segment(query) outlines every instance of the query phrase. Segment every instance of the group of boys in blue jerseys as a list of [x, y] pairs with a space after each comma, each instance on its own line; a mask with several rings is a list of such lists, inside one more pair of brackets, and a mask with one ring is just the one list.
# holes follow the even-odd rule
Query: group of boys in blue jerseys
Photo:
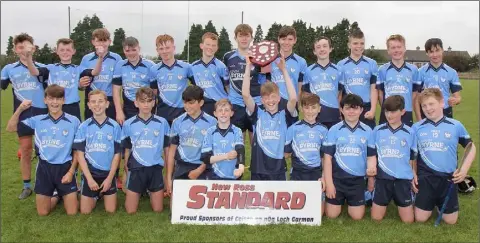
[[[97, 29], [91, 34], [95, 51], [84, 56], [79, 67], [71, 63], [75, 51], [72, 39], [58, 39], [57, 51], [61, 63], [45, 65], [33, 61], [33, 38], [24, 33], [14, 37], [15, 52], [21, 60], [4, 67], [1, 73], [1, 86], [4, 90], [12, 82], [14, 97], [14, 113], [7, 125], [7, 130], [18, 134], [21, 153], [21, 166], [24, 188], [19, 198], [24, 199], [32, 193], [30, 179], [32, 135], [39, 160], [36, 171], [35, 190], [38, 215], [48, 215], [62, 197], [67, 214], [76, 214], [78, 209], [76, 175], [77, 163], [82, 171], [80, 209], [81, 213], [91, 213], [100, 197], [104, 199], [106, 212], [115, 212], [117, 206], [116, 193], [123, 183], [126, 195], [125, 204], [126, 213], [136, 213], [141, 194], [148, 192], [153, 211], [162, 212], [164, 196], [172, 196], [174, 179], [240, 180], [246, 168], [244, 138], [248, 129], [251, 147], [251, 180], [287, 180], [287, 158], [291, 158], [290, 180], [321, 180], [324, 201], [322, 208], [328, 218], [337, 218], [346, 200], [351, 219], [363, 219], [368, 194], [372, 196], [371, 218], [381, 220], [385, 215], [387, 206], [393, 199], [403, 222], [424, 222], [429, 219], [435, 207], [441, 207], [452, 183], [457, 184], [464, 180], [475, 157], [475, 147], [465, 127], [453, 117], [452, 106], [459, 105], [461, 85], [456, 72], [442, 61], [443, 42], [434, 37], [425, 43], [425, 50], [431, 61], [419, 69], [405, 61], [405, 39], [400, 35], [392, 35], [386, 40], [387, 50], [392, 60], [378, 68], [375, 61], [363, 55], [365, 40], [363, 33], [356, 28], [349, 35], [350, 56], [335, 64], [329, 61], [333, 46], [329, 37], [319, 37], [314, 44], [315, 63], [307, 67], [306, 60], [292, 52], [297, 39], [295, 29], [286, 25], [279, 32], [280, 54], [272, 64], [269, 73], [262, 73], [261, 68], [251, 63], [249, 50], [253, 31], [248, 24], [240, 24], [234, 31], [237, 49], [225, 54], [222, 61], [214, 57], [218, 47], [218, 36], [208, 32], [201, 39], [202, 58], [190, 64], [174, 58], [175, 49], [174, 40], [169, 34], [156, 37], [157, 51], [162, 61], [157, 64], [140, 57], [140, 46], [137, 38], [129, 37], [122, 43], [126, 59], [122, 61], [118, 54], [108, 51], [111, 36], [106, 29]], [[448, 224], [457, 223], [459, 207], [457, 190], [453, 190], [442, 218]], [[85, 90], [85, 121], [81, 122], [78, 90]], [[457, 143], [466, 148], [461, 166], [457, 166]], [[123, 154], [124, 158], [125, 181], [119, 180], [118, 171]], [[378, 101], [382, 109], [379, 126], [374, 121]], [[298, 119], [301, 110], [304, 119]], [[413, 124], [413, 112], [417, 122]]]

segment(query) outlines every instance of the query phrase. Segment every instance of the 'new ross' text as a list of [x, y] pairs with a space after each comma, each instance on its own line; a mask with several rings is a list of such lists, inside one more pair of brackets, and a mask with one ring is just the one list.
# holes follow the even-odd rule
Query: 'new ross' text
[[255, 190], [255, 185], [247, 185], [243, 184], [227, 185], [213, 184], [211, 189], [209, 190], [207, 186], [200, 185], [192, 186], [189, 192], [189, 199], [191, 200], [186, 203], [187, 208], [194, 209], [200, 209], [205, 207], [205, 203], [207, 203], [206, 207], [210, 209], [253, 209], [300, 210], [304, 208], [306, 201], [306, 195], [302, 192], [265, 192], [262, 194]]

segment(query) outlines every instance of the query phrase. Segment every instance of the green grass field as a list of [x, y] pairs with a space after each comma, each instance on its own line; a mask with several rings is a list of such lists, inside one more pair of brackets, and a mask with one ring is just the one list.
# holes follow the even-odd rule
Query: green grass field
[[[16, 154], [18, 146], [16, 134], [5, 132], [6, 123], [12, 112], [12, 93], [10, 88], [1, 92], [1, 242], [8, 242], [90, 242], [94, 241], [107, 242], [225, 242], [355, 242], [479, 242], [479, 213], [478, 208], [479, 190], [472, 194], [460, 196], [460, 214], [458, 224], [454, 226], [442, 225], [436, 229], [433, 225], [436, 214], [426, 223], [417, 223], [409, 225], [402, 224], [393, 203], [389, 206], [386, 218], [380, 224], [370, 220], [369, 208], [363, 221], [353, 222], [344, 210], [339, 218], [334, 220], [323, 219], [322, 226], [318, 227], [293, 225], [244, 226], [208, 226], [172, 225], [168, 218], [169, 211], [167, 201], [165, 201], [165, 211], [160, 214], [152, 213], [147, 198], [142, 198], [138, 213], [134, 215], [127, 215], [124, 209], [124, 194], [120, 191], [118, 210], [114, 215], [109, 215], [103, 211], [103, 200], [91, 215], [66, 216], [62, 204], [48, 217], [37, 217], [35, 206], [34, 195], [23, 201], [16, 199], [22, 187], [19, 164]], [[478, 127], [479, 109], [479, 80], [462, 80], [463, 87], [462, 96], [462, 104], [454, 109], [454, 116], [464, 124], [479, 148], [479, 125]], [[471, 175], [478, 179], [478, 158], [470, 170]], [[35, 160], [32, 166], [32, 176], [34, 176]], [[247, 148], [247, 157], [249, 157], [249, 148]], [[247, 171], [246, 178], [250, 176]]]

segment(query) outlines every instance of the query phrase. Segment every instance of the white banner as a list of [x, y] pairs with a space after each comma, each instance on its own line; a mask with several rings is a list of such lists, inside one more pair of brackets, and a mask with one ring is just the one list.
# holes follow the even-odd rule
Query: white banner
[[262, 224], [277, 224], [281, 223], [294, 224], [321, 225], [321, 216], [322, 194], [320, 181], [232, 181], [210, 180], [174, 180], [171, 224], [183, 223], [190, 224], [226, 224], [230, 225], [241, 224], [257, 225]]

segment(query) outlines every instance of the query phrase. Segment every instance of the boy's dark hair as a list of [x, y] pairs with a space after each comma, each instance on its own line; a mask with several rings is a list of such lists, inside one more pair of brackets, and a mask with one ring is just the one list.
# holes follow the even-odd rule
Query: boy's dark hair
[[315, 45], [315, 44], [319, 42], [319, 41], [325, 39], [323, 40], [327, 40], [328, 43], [330, 48], [332, 48], [332, 42], [330, 38], [325, 36], [321, 36], [317, 38], [316, 38], [314, 42], [314, 47]]
[[34, 43], [33, 37], [32, 37], [26, 33], [20, 33], [20, 34], [15, 36], [13, 40], [13, 44], [15, 45], [19, 43], [21, 43], [25, 41], [29, 41], [31, 44], [35, 44]]
[[350, 93], [352, 94], [347, 94], [347, 95], [343, 97], [340, 103], [341, 108], [343, 109], [345, 105], [349, 105], [351, 108], [355, 108], [358, 107], [363, 108], [363, 101], [361, 97], [355, 94]]
[[279, 30], [278, 37], [279, 38], [283, 38], [289, 36], [287, 35], [292, 35], [295, 39], [297, 38], [296, 31], [293, 27], [289, 26], [284, 26]]
[[443, 43], [441, 39], [439, 38], [431, 38], [427, 40], [425, 44], [425, 50], [426, 52], [430, 51], [435, 47], [441, 47], [439, 48], [443, 49]]
[[125, 38], [125, 39], [122, 44], [123, 49], [124, 48], [127, 47], [131, 47], [133, 48], [139, 46], [139, 42], [137, 38], [133, 37], [130, 36], [130, 37]]
[[385, 111], [400, 111], [404, 109], [405, 107], [405, 99], [400, 95], [392, 95], [385, 100], [383, 104], [383, 107]]
[[200, 102], [201, 101], [204, 99], [204, 92], [200, 87], [193, 85], [189, 85], [182, 94], [182, 99], [184, 102], [195, 101], [195, 100]]
[[44, 97], [63, 98], [65, 97], [65, 92], [63, 87], [56, 84], [52, 84], [47, 87], [44, 92]]
[[302, 107], [307, 106], [312, 106], [318, 104], [319, 106], [320, 102], [320, 99], [318, 95], [311, 93], [306, 92], [302, 92], [302, 93], [301, 97], [300, 102], [302, 106]]
[[364, 33], [359, 29], [354, 29], [352, 30], [351, 30], [348, 36], [349, 40], [351, 38], [361, 39], [364, 38]]
[[138, 89], [136, 93], [136, 100], [140, 100], [153, 99], [154, 101], [155, 97], [155, 94], [153, 89], [149, 87], [142, 87]]

